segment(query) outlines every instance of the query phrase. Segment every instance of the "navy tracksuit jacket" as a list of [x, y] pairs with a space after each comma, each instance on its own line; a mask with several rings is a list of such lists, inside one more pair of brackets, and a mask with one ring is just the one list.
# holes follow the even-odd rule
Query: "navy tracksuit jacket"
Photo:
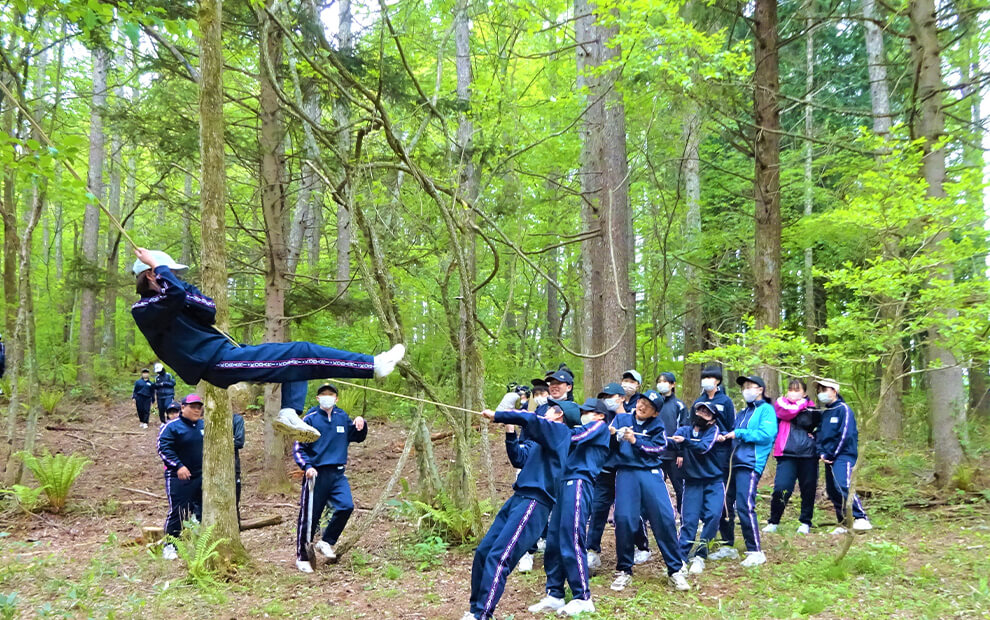
[[[703, 390], [692, 406], [692, 412], [699, 403], [710, 404], [714, 411], [716, 423], [720, 434], [725, 434], [734, 429], [735, 409], [733, 402], [724, 390], [724, 386], [719, 385], [716, 389], [713, 396], [709, 397], [707, 392]], [[723, 481], [728, 485], [732, 447], [731, 442], [721, 442], [716, 445], [714, 449], [716, 459], [723, 473]], [[721, 539], [727, 542], [733, 540], [734, 533], [734, 514], [729, 518], [733, 510], [731, 497], [725, 504], [722, 514], [719, 528]]]
[[615, 517], [617, 556], [617, 571], [631, 573], [633, 565], [635, 532], [640, 526], [641, 517], [649, 523], [658, 546], [664, 558], [669, 575], [679, 571], [683, 564], [682, 554], [678, 545], [674, 511], [661, 469], [661, 458], [668, 445], [662, 420], [657, 416], [639, 422], [634, 414], [618, 414], [611, 424], [614, 428], [631, 427], [634, 432], [644, 434], [636, 437], [636, 443], [612, 440], [617, 444], [607, 461], [616, 471], [615, 492], [616, 496]]
[[[681, 469], [682, 477], [683, 499], [680, 507], [681, 527], [678, 541], [685, 559], [697, 555], [706, 559], [708, 551], [708, 542], [714, 539], [719, 529], [720, 516], [725, 498], [725, 486], [722, 471], [714, 450], [717, 445], [718, 427], [714, 424], [706, 429], [700, 430], [690, 425], [681, 426], [674, 434], [686, 439], [677, 445], [678, 455], [684, 460]], [[699, 520], [703, 524], [700, 541], [695, 547]]]
[[[557, 486], [567, 458], [572, 436], [571, 430], [564, 423], [552, 422], [528, 412], [511, 410], [495, 412], [495, 422], [523, 426], [528, 442], [521, 442], [525, 460], [513, 486], [514, 493], [500, 509], [488, 531], [475, 550], [471, 580], [470, 610], [476, 619], [487, 620], [493, 617], [494, 610], [504, 590], [506, 579], [524, 553], [536, 542], [545, 527], [555, 500]], [[523, 457], [523, 453], [516, 453], [517, 462]]]
[[[852, 470], [858, 458], [858, 433], [854, 413], [841, 396], [837, 396], [837, 400], [823, 408], [821, 426], [817, 438], [817, 450], [822, 460], [832, 462], [825, 463], [826, 485], [826, 492], [836, 511], [837, 519], [840, 523], [844, 522], [846, 504], [849, 499], [849, 492]], [[852, 498], [852, 512], [855, 519], [866, 519], [867, 515], [858, 496], [854, 494]]]
[[[202, 519], [202, 485], [203, 419], [193, 422], [181, 415], [162, 426], [158, 436], [158, 444], [157, 451], [165, 467], [164, 477], [169, 504], [169, 509], [165, 524], [165, 534], [176, 537], [181, 533], [183, 521], [193, 515], [198, 519]], [[190, 478], [186, 480], [179, 479], [177, 473], [182, 466], [190, 471]]]
[[181, 280], [166, 266], [157, 266], [154, 271], [162, 293], [144, 297], [132, 306], [132, 314], [138, 327], [160, 359], [177, 373], [186, 383], [195, 384], [202, 379], [218, 387], [225, 388], [240, 381], [282, 383], [282, 405], [302, 413], [308, 380], [332, 378], [371, 378], [373, 374], [373, 356], [334, 349], [306, 342], [266, 343], [260, 345], [236, 347], [222, 334], [214, 328], [216, 308], [213, 300], [201, 293], [196, 287]]
[[[676, 429], [688, 423], [688, 410], [672, 391], [669, 395], [664, 398], [663, 404], [657, 415], [663, 422], [665, 429]], [[664, 452], [661, 458], [661, 467], [675, 491], [675, 497], [676, 507], [679, 513], [681, 507], [683, 487], [683, 478], [681, 470], [676, 465], [677, 452], [673, 449]]]
[[[297, 559], [306, 560], [305, 546], [319, 528], [322, 515], [328, 503], [334, 511], [321, 539], [331, 545], [336, 544], [353, 511], [354, 507], [350, 486], [345, 472], [349, 444], [363, 442], [367, 436], [368, 430], [367, 422], [360, 432], [344, 410], [335, 406], [329, 414], [321, 408], [313, 407], [304, 418], [304, 422], [316, 428], [321, 434], [320, 438], [310, 443], [294, 442], [293, 457], [303, 472], [312, 467], [318, 470], [311, 498], [305, 476], [302, 482], [299, 517], [297, 523]], [[306, 524], [311, 500], [313, 504], [311, 530], [307, 533]]]
[[132, 394], [132, 398], [135, 402], [137, 415], [141, 423], [147, 423], [150, 415], [150, 410], [155, 394], [155, 385], [149, 380], [139, 378], [135, 382]]
[[157, 398], [158, 414], [162, 423], [166, 423], [166, 410], [169, 403], [174, 400], [175, 386], [175, 379], [171, 374], [164, 370], [155, 376], [155, 393]]

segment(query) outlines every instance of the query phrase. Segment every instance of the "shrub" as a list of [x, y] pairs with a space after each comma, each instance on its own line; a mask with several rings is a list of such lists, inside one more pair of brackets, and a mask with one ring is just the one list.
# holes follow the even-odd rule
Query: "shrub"
[[16, 484], [10, 489], [0, 489], [0, 493], [9, 494], [14, 500], [15, 504], [26, 512], [33, 513], [41, 505], [41, 496], [44, 492], [44, 488], [33, 488], [18, 484]]
[[424, 571], [441, 566], [444, 562], [448, 546], [448, 543], [438, 536], [430, 536], [425, 540], [417, 543], [403, 552], [416, 563], [418, 570]]
[[16, 617], [18, 612], [17, 607], [17, 602], [18, 596], [16, 592], [9, 594], [0, 594], [0, 619], [5, 620], [10, 620]]
[[486, 500], [480, 503], [477, 511], [470, 508], [459, 509], [446, 494], [441, 493], [433, 500], [432, 504], [417, 500], [405, 500], [400, 503], [400, 509], [416, 518], [419, 529], [450, 543], [455, 544], [464, 544], [472, 542], [477, 538], [481, 526], [480, 515], [490, 510], [490, 503]]
[[168, 538], [167, 542], [171, 542], [176, 546], [177, 554], [186, 563], [189, 576], [189, 581], [201, 587], [205, 587], [217, 583], [218, 571], [214, 568], [213, 561], [218, 556], [217, 547], [227, 542], [227, 539], [221, 538], [214, 540], [214, 525], [204, 528], [199, 522], [188, 521], [183, 524], [181, 538]]
[[44, 412], [48, 415], [52, 415], [55, 411], [65, 395], [64, 391], [56, 389], [44, 390], [39, 394], [40, 403]]
[[59, 513], [64, 509], [69, 492], [76, 479], [91, 462], [84, 456], [74, 453], [70, 455], [58, 454], [52, 455], [46, 451], [42, 456], [38, 457], [23, 451], [17, 453], [34, 476], [44, 490], [49, 502], [52, 512]]

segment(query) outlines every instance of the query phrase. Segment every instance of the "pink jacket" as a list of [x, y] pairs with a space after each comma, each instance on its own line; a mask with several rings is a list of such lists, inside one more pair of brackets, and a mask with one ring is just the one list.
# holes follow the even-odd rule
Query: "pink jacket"
[[797, 403], [793, 403], [782, 396], [774, 400], [773, 404], [778, 420], [778, 432], [775, 440], [773, 453], [775, 457], [782, 457], [792, 429], [791, 421], [799, 414], [806, 409], [815, 405], [809, 398], [805, 398]]

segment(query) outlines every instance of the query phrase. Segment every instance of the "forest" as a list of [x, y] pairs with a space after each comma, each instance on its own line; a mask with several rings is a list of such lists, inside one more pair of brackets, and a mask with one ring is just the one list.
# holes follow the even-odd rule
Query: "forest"
[[[687, 593], [669, 591], [661, 561], [644, 565], [630, 591], [610, 592], [605, 571], [590, 580], [598, 610], [586, 617], [986, 617], [990, 612], [986, 559], [990, 541], [990, 220], [986, 174], [990, 104], [990, 6], [969, 0], [247, 0], [0, 0], [0, 199], [5, 370], [0, 381], [0, 617], [173, 617], [176, 608], [206, 617], [460, 618], [471, 590], [472, 554], [516, 480], [503, 446], [502, 428], [479, 417], [518, 385], [569, 368], [578, 404], [637, 368], [644, 393], [667, 371], [688, 408], [701, 393], [702, 369], [717, 366], [737, 411], [745, 406], [736, 378], [760, 377], [768, 401], [787, 394], [789, 379], [835, 381], [859, 425], [859, 461], [849, 474], [877, 529], [862, 535], [828, 536], [830, 505], [819, 482], [815, 536], [766, 535], [768, 564], [755, 570], [713, 563]], [[142, 528], [161, 525], [169, 508], [156, 441], [159, 423], [138, 424], [130, 392], [141, 371], [163, 361], [134, 321], [136, 248], [160, 250], [190, 269], [181, 276], [215, 302], [216, 326], [236, 343], [308, 342], [372, 355], [403, 343], [407, 352], [394, 373], [378, 381], [342, 380], [337, 406], [368, 423], [368, 442], [351, 444], [348, 468], [356, 508], [333, 561], [309, 580], [291, 567], [303, 471], [278, 423], [283, 395], [279, 384], [191, 385], [176, 377], [175, 400], [194, 392], [204, 397], [202, 524], [187, 523], [174, 565]], [[544, 593], [540, 559], [534, 572], [510, 574], [497, 617], [518, 618]], [[776, 460], [771, 457], [754, 494], [762, 520], [769, 510]], [[233, 412], [244, 416], [243, 474], [234, 468]], [[310, 381], [305, 408], [316, 405], [319, 382]], [[249, 518], [278, 522], [242, 532]], [[609, 528], [602, 559], [615, 560]]]

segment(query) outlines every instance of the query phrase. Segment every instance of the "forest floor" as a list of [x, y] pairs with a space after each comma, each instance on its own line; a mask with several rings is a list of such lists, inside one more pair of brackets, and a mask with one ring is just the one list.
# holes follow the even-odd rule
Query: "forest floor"
[[[244, 532], [242, 538], [251, 560], [230, 582], [192, 584], [181, 561], [167, 562], [156, 552], [131, 542], [145, 525], [162, 525], [167, 503], [123, 488], [164, 495], [161, 464], [155, 452], [157, 421], [141, 432], [129, 403], [89, 409], [70, 426], [141, 434], [44, 431], [38, 442], [52, 451], [79, 452], [94, 461], [77, 482], [65, 513], [29, 515], [8, 505], [0, 515], [0, 617], [45, 617], [250, 618], [254, 617], [459, 619], [467, 607], [472, 548], [415, 547], [424, 540], [409, 517], [390, 509], [344, 560], [307, 576], [294, 569], [294, 544], [298, 491], [294, 485], [283, 494], [260, 496], [256, 489], [261, 459], [261, 420], [248, 416], [243, 479], [242, 516], [247, 519], [278, 514], [284, 518], [280, 525]], [[704, 574], [691, 578], [692, 592], [675, 593], [666, 586], [662, 564], [657, 558], [636, 569], [633, 585], [620, 594], [610, 591], [611, 571], [604, 571], [591, 581], [598, 612], [588, 618], [626, 619], [692, 617], [721, 618], [990, 618], [990, 493], [982, 491], [940, 497], [929, 487], [930, 469], [923, 454], [885, 452], [881, 465], [863, 468], [864, 501], [876, 528], [857, 538], [843, 563], [834, 564], [843, 537], [830, 535], [832, 513], [819, 498], [815, 528], [809, 536], [796, 536], [796, 500], [789, 508], [779, 534], [763, 537], [770, 563], [755, 569], [742, 569], [736, 560], [710, 564]], [[397, 423], [373, 424], [366, 443], [352, 445], [349, 473], [357, 507], [349, 527], [356, 527], [377, 499], [401, 452], [405, 430]], [[525, 608], [542, 597], [543, 577], [540, 556], [530, 574], [512, 573], [496, 616], [500, 619], [532, 618]], [[512, 477], [498, 434], [493, 433], [500, 501], [509, 495]], [[760, 486], [758, 514], [766, 519], [773, 471], [767, 471]], [[604, 564], [614, 562], [612, 527], [605, 530]], [[449, 440], [436, 442], [437, 459], [449, 459]], [[415, 481], [415, 460], [410, 458], [405, 476]]]

